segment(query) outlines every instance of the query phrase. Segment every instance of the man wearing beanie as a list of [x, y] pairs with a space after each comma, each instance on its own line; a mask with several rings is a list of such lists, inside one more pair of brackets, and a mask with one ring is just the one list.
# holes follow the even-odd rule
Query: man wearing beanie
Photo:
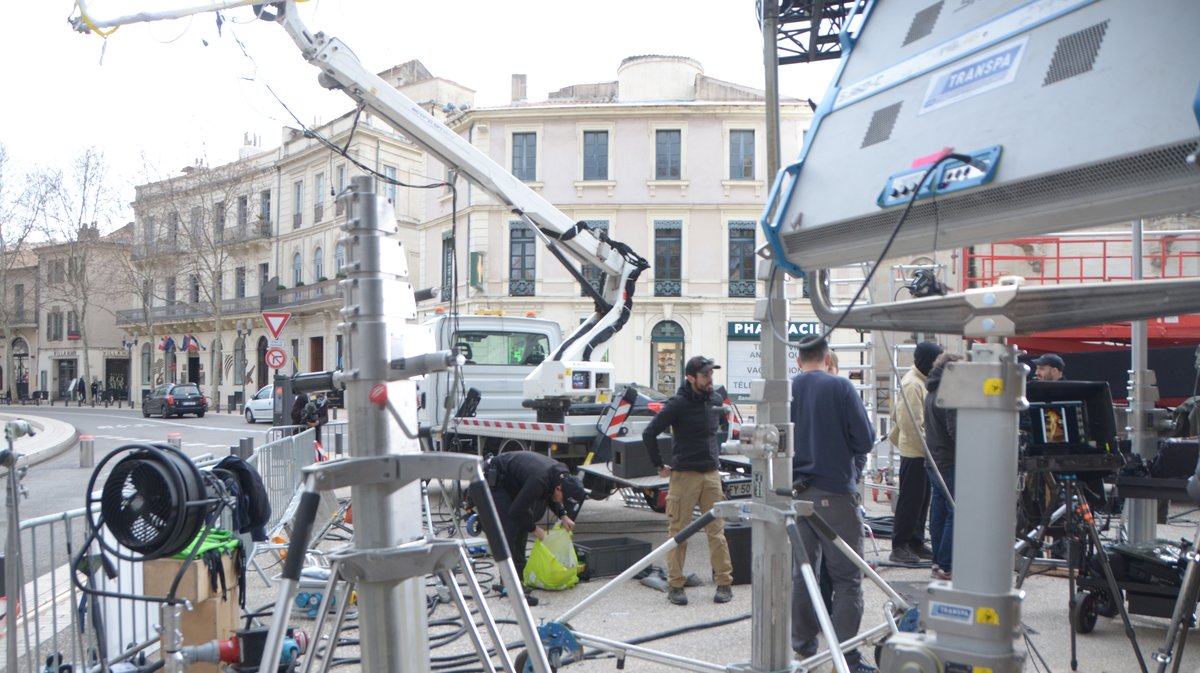
[[932, 557], [931, 550], [923, 543], [931, 495], [925, 467], [925, 455], [922, 440], [926, 391], [926, 378], [935, 360], [944, 351], [937, 343], [923, 342], [917, 345], [914, 354], [914, 363], [901, 380], [900, 387], [901, 396], [893, 410], [893, 429], [888, 438], [897, 446], [900, 456], [898, 492], [895, 511], [890, 561], [898, 564], [913, 565]]

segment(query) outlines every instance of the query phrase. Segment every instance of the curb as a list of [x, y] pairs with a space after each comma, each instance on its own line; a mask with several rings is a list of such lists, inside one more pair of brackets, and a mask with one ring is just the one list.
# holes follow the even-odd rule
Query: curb
[[[24, 447], [18, 444], [14, 444], [14, 449], [21, 455], [20, 462], [21, 466], [31, 466], [39, 464], [60, 456], [73, 446], [77, 444], [79, 432], [73, 425], [54, 419], [50, 419], [45, 417], [0, 413], [0, 424], [16, 418], [22, 418], [38, 428], [38, 435], [49, 432], [55, 435], [49, 444], [34, 437], [34, 445], [23, 451]], [[7, 449], [7, 443], [0, 437], [1, 448]], [[69, 433], [65, 432], [69, 428]]]

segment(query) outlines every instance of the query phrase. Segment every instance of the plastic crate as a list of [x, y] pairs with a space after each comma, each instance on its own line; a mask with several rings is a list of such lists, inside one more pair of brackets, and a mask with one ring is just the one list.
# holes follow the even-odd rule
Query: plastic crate
[[617, 537], [576, 542], [576, 549], [580, 562], [586, 565], [585, 573], [590, 577], [616, 576], [650, 553], [651, 547], [649, 542], [627, 537]]

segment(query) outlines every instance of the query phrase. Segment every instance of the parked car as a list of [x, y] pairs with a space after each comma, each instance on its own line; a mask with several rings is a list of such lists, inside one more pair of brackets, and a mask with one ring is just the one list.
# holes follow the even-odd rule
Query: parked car
[[274, 413], [273, 386], [269, 384], [259, 389], [245, 404], [244, 414], [247, 422], [252, 424], [261, 421], [273, 422]]
[[156, 413], [164, 419], [172, 415], [180, 415], [194, 413], [199, 417], [203, 417], [207, 411], [208, 403], [207, 397], [202, 394], [197, 384], [193, 383], [162, 384], [153, 389], [148, 397], [143, 400], [142, 411], [144, 418]]

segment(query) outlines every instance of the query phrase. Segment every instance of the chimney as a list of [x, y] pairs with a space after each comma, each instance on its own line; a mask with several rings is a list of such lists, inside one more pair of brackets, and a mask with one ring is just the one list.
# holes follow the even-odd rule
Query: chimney
[[511, 96], [513, 104], [527, 103], [527, 80], [525, 74], [512, 74], [512, 91]]

